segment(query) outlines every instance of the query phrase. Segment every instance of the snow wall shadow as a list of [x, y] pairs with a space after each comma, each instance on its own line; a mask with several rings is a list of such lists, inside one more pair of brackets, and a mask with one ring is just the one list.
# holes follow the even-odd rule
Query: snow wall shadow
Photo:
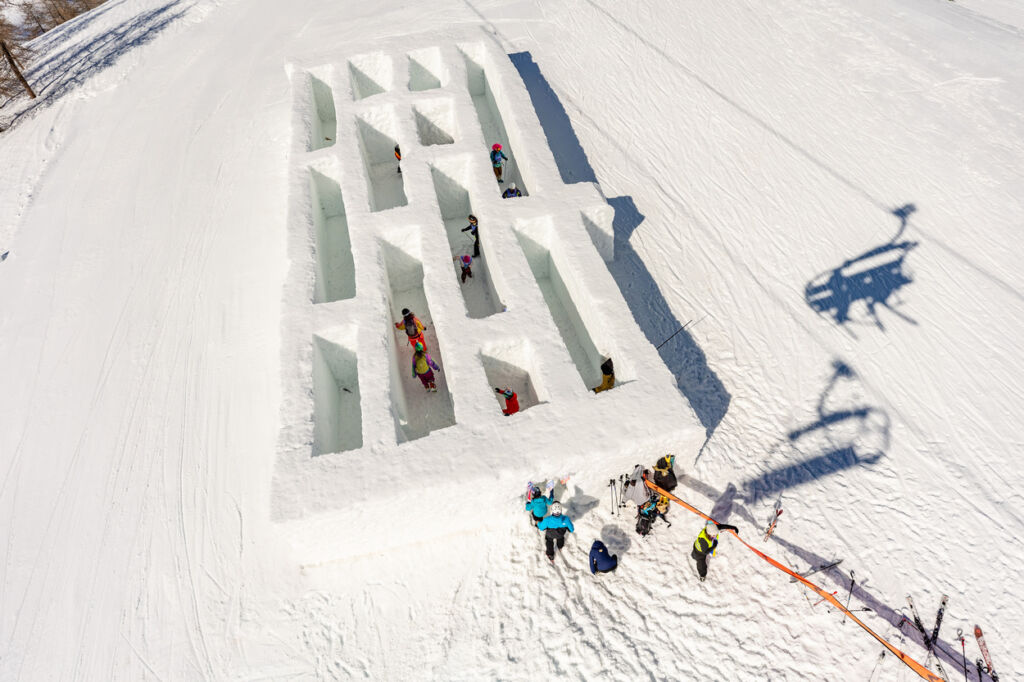
[[355, 327], [341, 331], [334, 331], [313, 337], [313, 372], [314, 428], [313, 456], [359, 449], [363, 445], [360, 396], [357, 360], [355, 350]]
[[443, 99], [416, 103], [413, 107], [414, 119], [420, 144], [424, 146], [453, 144], [455, 140], [451, 131], [455, 130], [456, 126], [452, 101], [447, 99]]
[[391, 320], [402, 320], [401, 309], [407, 308], [417, 315], [427, 328], [424, 335], [427, 352], [438, 366], [443, 368], [442, 356], [432, 329], [433, 323], [423, 285], [423, 266], [417, 254], [412, 254], [384, 240], [381, 245], [386, 281], [386, 294], [390, 318], [388, 322], [388, 339], [390, 366], [390, 389], [397, 441], [401, 443], [421, 438], [436, 430], [456, 424], [452, 399], [443, 372], [434, 371], [437, 393], [427, 393], [418, 378], [412, 376], [411, 366], [413, 351], [403, 330], [395, 329]]
[[[527, 341], [509, 345], [492, 344], [486, 347], [480, 352], [480, 360], [489, 384], [493, 388], [510, 388], [517, 393], [521, 412], [537, 405], [547, 402], [547, 393], [535, 384], [531, 376], [539, 376], [535, 369], [537, 362], [536, 353]], [[492, 392], [501, 411], [505, 408], [505, 400], [499, 393]]]
[[408, 90], [413, 91], [422, 91], [440, 88], [446, 85], [448, 81], [448, 72], [445, 68], [440, 48], [436, 47], [430, 47], [407, 53], [409, 71]]
[[310, 195], [316, 247], [316, 274], [314, 292], [314, 304], [354, 298], [356, 292], [355, 271], [348, 223], [341, 190], [338, 182], [310, 167]]
[[[671, 337], [670, 341], [658, 349], [660, 356], [675, 377], [678, 388], [693, 408], [709, 439], [727, 412], [732, 397], [707, 362], [705, 354], [686, 330], [679, 331], [683, 325], [675, 316], [643, 261], [630, 244], [630, 237], [644, 219], [630, 196], [624, 196], [607, 200], [613, 209], [614, 258], [609, 260], [606, 254], [612, 252], [605, 243], [606, 239], [588, 220], [583, 220], [597, 248], [609, 262], [608, 267], [634, 318], [648, 340], [657, 347]], [[508, 55], [524, 82], [564, 183], [597, 182], [596, 175], [558, 97], [546, 80], [528, 51]]]
[[393, 106], [387, 106], [368, 110], [356, 117], [359, 146], [369, 188], [369, 209], [375, 212], [408, 205], [408, 200], [405, 193], [403, 176], [398, 170], [398, 163], [394, 155], [398, 125], [396, 114]]
[[350, 59], [348, 66], [353, 100], [358, 101], [390, 90], [394, 75], [392, 58], [382, 52], [377, 52], [357, 56]]

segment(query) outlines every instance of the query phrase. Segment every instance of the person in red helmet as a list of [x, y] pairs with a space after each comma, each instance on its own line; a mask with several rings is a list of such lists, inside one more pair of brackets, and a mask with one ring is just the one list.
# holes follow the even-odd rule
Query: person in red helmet
[[506, 416], [510, 416], [520, 410], [519, 406], [517, 394], [509, 388], [502, 389], [495, 386], [495, 392], [501, 394], [505, 399], [506, 407], [501, 412]]
[[503, 152], [501, 143], [495, 143], [492, 147], [490, 157], [495, 175], [499, 183], [503, 182], [503, 174], [504, 162], [508, 160], [507, 156]]
[[470, 255], [466, 254], [458, 257], [458, 262], [461, 268], [461, 282], [465, 283], [467, 278], [472, 278], [472, 273], [471, 268], [473, 259]]

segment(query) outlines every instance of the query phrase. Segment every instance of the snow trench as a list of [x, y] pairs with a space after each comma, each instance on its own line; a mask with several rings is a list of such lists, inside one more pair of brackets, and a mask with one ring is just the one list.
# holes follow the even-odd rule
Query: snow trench
[[430, 47], [407, 53], [409, 72], [408, 90], [413, 91], [422, 91], [440, 88], [446, 86], [448, 79], [448, 73], [443, 62], [441, 51], [438, 47]]
[[353, 57], [349, 60], [348, 65], [353, 100], [361, 100], [390, 90], [394, 75], [392, 58], [382, 52], [376, 52]]
[[456, 129], [454, 110], [451, 100], [445, 99], [441, 99], [418, 103], [412, 107], [419, 141], [423, 146], [442, 145], [448, 145], [455, 143], [455, 137], [453, 133]]
[[357, 124], [359, 147], [369, 187], [369, 207], [372, 212], [376, 212], [407, 205], [408, 201], [405, 191], [403, 177], [399, 170], [399, 164], [394, 154], [394, 149], [397, 144], [398, 119], [393, 106], [386, 106], [368, 110], [357, 116]]
[[[489, 385], [495, 388], [510, 388], [517, 393], [521, 412], [548, 401], [546, 393], [537, 386], [533, 378], [539, 375], [534, 368], [538, 365], [538, 359], [532, 346], [528, 342], [524, 341], [510, 345], [492, 344], [481, 349], [480, 357]], [[495, 392], [500, 410], [505, 408], [505, 401], [502, 395]]]
[[310, 195], [316, 247], [316, 278], [314, 288], [314, 304], [354, 298], [356, 294], [355, 270], [348, 224], [342, 193], [338, 182], [310, 167]]
[[313, 336], [313, 377], [314, 425], [313, 456], [359, 449], [363, 446], [361, 402], [357, 360], [355, 349], [355, 327], [335, 331]]
[[337, 129], [336, 112], [332, 90], [325, 82], [310, 74], [310, 81], [315, 115], [313, 117], [307, 151], [314, 151], [334, 145], [336, 138]]

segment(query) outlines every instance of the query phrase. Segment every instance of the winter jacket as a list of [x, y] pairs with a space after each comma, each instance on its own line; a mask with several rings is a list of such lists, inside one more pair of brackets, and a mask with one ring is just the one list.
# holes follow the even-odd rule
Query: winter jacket
[[570, 532], [574, 532], [574, 528], [572, 523], [568, 516], [564, 514], [556, 516], [550, 515], [545, 517], [538, 525], [539, 529], [547, 531], [564, 531], [565, 528]]
[[463, 270], [470, 268], [472, 264], [472, 257], [467, 254], [460, 257], [458, 262]]
[[510, 198], [521, 197], [522, 195], [521, 191], [517, 188], [515, 189], [507, 188], [502, 194], [502, 198]]
[[502, 151], [498, 150], [492, 150], [490, 156], [492, 163], [493, 167], [500, 167], [504, 161], [502, 160], [507, 161], [507, 157]]
[[474, 238], [479, 239], [478, 230], [478, 224], [472, 224], [460, 230], [463, 232], [469, 231]]
[[617, 555], [610, 555], [605, 545], [599, 540], [595, 540], [590, 551], [590, 569], [592, 574], [599, 572], [610, 572], [615, 570], [617, 566]]
[[539, 496], [526, 503], [526, 510], [531, 512], [536, 518], [542, 518], [546, 515], [548, 508], [552, 501], [552, 497]]
[[404, 329], [409, 338], [414, 338], [420, 335], [425, 328], [421, 321], [413, 314], [394, 324], [396, 329]]
[[[714, 551], [718, 544], [718, 540], [717, 536], [713, 537], [707, 536], [706, 527], [701, 530], [694, 544], [693, 554], [706, 555]], [[738, 527], [725, 524], [718, 524], [719, 531], [725, 531], [730, 530], [738, 532]]]
[[513, 393], [511, 397], [505, 397], [506, 404], [506, 408], [502, 410], [502, 411], [505, 416], [509, 416], [518, 412], [520, 408], [519, 406], [517, 393]]
[[426, 352], [420, 353], [414, 353], [412, 366], [414, 376], [425, 374], [432, 368], [435, 370], [440, 371], [440, 369], [434, 362], [430, 356]]

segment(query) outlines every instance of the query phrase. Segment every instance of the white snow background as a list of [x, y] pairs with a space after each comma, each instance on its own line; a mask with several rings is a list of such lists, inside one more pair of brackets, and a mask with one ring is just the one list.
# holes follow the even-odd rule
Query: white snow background
[[[983, 626], [1001, 680], [1022, 675], [1022, 400], [1024, 128], [1024, 11], [1008, 0], [944, 0], [614, 3], [607, 0], [314, 3], [113, 0], [38, 39], [26, 73], [42, 96], [0, 106], [0, 349], [4, 378], [0, 399], [0, 680], [428, 679], [917, 679], [876, 642], [726, 536], [702, 585], [687, 554], [701, 521], [677, 507], [647, 540], [634, 534], [632, 514], [612, 515], [606, 480], [674, 450], [681, 495], [798, 571], [842, 557], [817, 583], [845, 598], [855, 571], [851, 606], [880, 634], [923, 663], [927, 655], [911, 626], [897, 627], [911, 593], [929, 627], [942, 594], [950, 595], [938, 649], [952, 680], [963, 674], [957, 628], [966, 631], [969, 679], [975, 679], [973, 624]], [[413, 51], [433, 70], [459, 74], [458, 47], [477, 44], [496, 57], [494, 83], [520, 77], [502, 112], [528, 194], [517, 207], [488, 196], [487, 136], [457, 81], [438, 82], [440, 99], [453, 98], [452, 151], [402, 138], [408, 210], [370, 205], [366, 150], [298, 148], [318, 128], [301, 98], [310, 73], [330, 85], [342, 133], [381, 106], [419, 106], [425, 119], [448, 120], [431, 91], [405, 93]], [[443, 391], [402, 404], [386, 354], [396, 286], [381, 238], [419, 258], [443, 364]], [[595, 343], [604, 337], [627, 383], [598, 397], [585, 392], [587, 378], [548, 304], [523, 232], [543, 236]], [[456, 175], [478, 209], [491, 292], [470, 294], [457, 283], [433, 164]], [[318, 245], [300, 241], [303, 228], [339, 215], [311, 208], [310, 167], [340, 186], [355, 263], [354, 297], [345, 301], [347, 280], [317, 291]], [[575, 474], [559, 491], [578, 529], [553, 568], [521, 505], [525, 479]], [[350, 441], [351, 419], [324, 426], [322, 377], [348, 382], [353, 354], [358, 372], [362, 442]], [[394, 68], [382, 91], [354, 101], [349, 60], [380, 51]], [[414, 438], [398, 414], [432, 399], [450, 400], [456, 424]], [[538, 405], [505, 420], [485, 381], [524, 381], [528, 371]], [[619, 571], [594, 578], [586, 568], [586, 549], [599, 536], [621, 556]], [[601, 223], [602, 205], [614, 236], [614, 258], [604, 265], [581, 210]], [[771, 542], [758, 538], [777, 501], [786, 510]], [[455, 60], [430, 64], [432, 45]], [[396, 130], [417, 131], [412, 113]]]

